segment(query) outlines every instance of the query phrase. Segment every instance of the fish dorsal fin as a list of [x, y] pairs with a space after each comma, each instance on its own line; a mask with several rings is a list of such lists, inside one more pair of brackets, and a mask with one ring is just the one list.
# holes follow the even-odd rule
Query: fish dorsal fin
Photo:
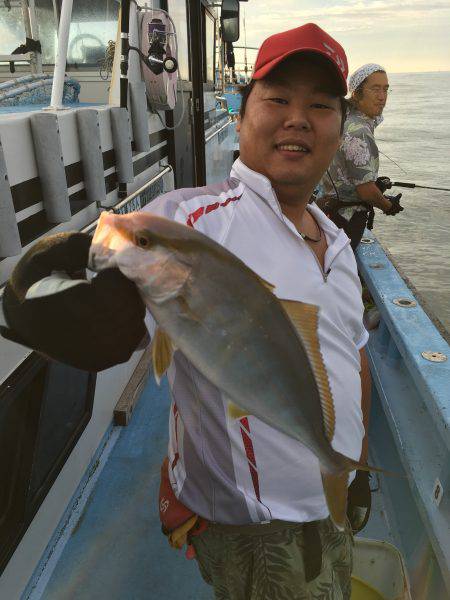
[[310, 304], [289, 300], [279, 300], [292, 322], [302, 341], [309, 359], [318, 388], [320, 397], [325, 433], [330, 444], [334, 436], [335, 426], [335, 415], [334, 404], [329, 384], [328, 375], [324, 364], [317, 332], [318, 328], [318, 307]]
[[174, 349], [170, 338], [161, 328], [157, 327], [152, 340], [151, 349], [153, 368], [155, 378], [159, 386], [162, 377], [168, 368], [171, 362]]
[[276, 286], [270, 283], [258, 275], [259, 276], [257, 276], [260, 282], [261, 283], [271, 292], [273, 293], [275, 289]]

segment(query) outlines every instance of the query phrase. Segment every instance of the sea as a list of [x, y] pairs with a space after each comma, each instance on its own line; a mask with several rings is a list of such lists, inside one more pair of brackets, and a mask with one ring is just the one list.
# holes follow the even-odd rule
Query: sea
[[[375, 135], [380, 153], [380, 176], [388, 176], [393, 181], [450, 189], [450, 72], [437, 72], [389, 74], [390, 91], [383, 115], [385, 120], [376, 128]], [[450, 191], [395, 187], [386, 193], [403, 193], [401, 201], [404, 211], [393, 217], [376, 210], [374, 233], [419, 301], [446, 339], [450, 342]], [[229, 96], [233, 109], [237, 112], [240, 102], [240, 95]]]
[[[380, 175], [389, 176], [392, 181], [407, 182], [428, 186], [450, 188], [450, 72], [389, 74], [391, 88], [383, 115], [385, 119], [376, 130], [375, 134], [380, 154]], [[401, 203], [405, 210], [392, 218], [376, 210], [374, 233], [383, 246], [389, 253], [394, 263], [418, 297], [427, 313], [435, 320], [448, 340], [450, 336], [450, 192], [423, 189], [391, 188], [390, 193], [403, 192]]]

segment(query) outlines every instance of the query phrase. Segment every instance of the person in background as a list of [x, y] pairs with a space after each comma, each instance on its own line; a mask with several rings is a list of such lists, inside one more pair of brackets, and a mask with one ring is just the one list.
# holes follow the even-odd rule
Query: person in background
[[386, 104], [389, 88], [388, 78], [385, 69], [378, 64], [371, 63], [358, 68], [348, 79], [348, 89], [350, 94], [348, 115], [344, 127], [342, 143], [321, 183], [318, 204], [338, 227], [342, 228], [351, 240], [354, 251], [362, 238], [365, 227], [373, 228], [374, 207], [378, 208], [388, 215], [394, 215], [403, 210], [399, 203], [399, 196], [390, 199], [383, 195], [383, 188], [378, 180], [379, 154], [373, 130], [383, 121], [382, 113]]
[[[276, 296], [310, 303], [319, 307], [318, 334], [336, 409], [336, 431], [332, 442], [334, 449], [355, 460], [367, 461], [367, 435], [370, 398], [370, 376], [364, 348], [369, 336], [362, 323], [363, 307], [356, 263], [348, 238], [309, 199], [339, 147], [345, 115], [347, 61], [343, 47], [316, 25], [311, 23], [270, 37], [261, 44], [251, 82], [244, 90], [239, 119], [240, 153], [227, 180], [198, 188], [173, 190], [151, 202], [144, 210], [180, 222], [212, 238], [239, 257], [249, 268], [274, 286]], [[186, 540], [197, 559], [202, 577], [213, 587], [217, 600], [269, 600], [280, 598], [350, 600], [353, 542], [349, 525], [340, 532], [331, 521], [325, 499], [317, 459], [306, 446], [268, 426], [252, 415], [233, 417], [228, 414], [228, 398], [177, 351], [167, 374], [172, 394], [168, 459], [163, 462], [160, 501], [161, 521], [172, 545], [178, 547]], [[54, 270], [77, 269], [86, 264], [91, 240], [86, 234], [75, 233], [24, 257], [5, 290], [5, 316], [10, 329], [1, 329], [5, 336], [86, 369], [106, 368], [128, 358], [146, 331], [143, 325], [144, 308], [133, 285], [113, 269], [102, 272], [89, 284], [73, 285], [43, 302], [21, 303], [28, 287]], [[70, 337], [60, 321], [71, 323]]]

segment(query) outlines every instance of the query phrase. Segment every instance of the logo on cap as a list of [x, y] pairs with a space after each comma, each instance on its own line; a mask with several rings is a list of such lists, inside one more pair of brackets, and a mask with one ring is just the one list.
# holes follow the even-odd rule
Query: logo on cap
[[333, 58], [337, 65], [340, 69], [343, 74], [345, 75], [345, 66], [344, 62], [338, 52], [333, 48], [325, 42], [322, 42], [322, 44], [325, 48], [328, 55]]

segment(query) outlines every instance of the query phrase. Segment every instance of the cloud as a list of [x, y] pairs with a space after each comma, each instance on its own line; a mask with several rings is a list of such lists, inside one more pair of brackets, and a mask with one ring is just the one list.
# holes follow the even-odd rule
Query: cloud
[[[272, 0], [252, 0], [241, 4], [241, 36], [237, 45], [244, 45], [245, 38], [242, 17], [246, 15], [246, 45], [259, 47], [265, 38], [272, 34], [309, 22], [315, 22], [339, 41], [345, 48], [352, 68], [367, 62], [373, 62], [374, 58], [391, 70], [400, 71], [450, 70], [450, 38], [447, 25], [450, 21], [450, 0], [444, 0], [397, 0], [286, 0], [276, 3]], [[236, 50], [236, 59], [242, 69], [244, 57], [243, 50]], [[248, 50], [247, 55], [250, 69], [256, 56], [256, 51]], [[426, 30], [426, 43], [423, 35]]]
[[419, 23], [436, 19], [440, 21], [447, 16], [450, 9], [450, 2], [446, 0], [438, 0], [428, 3], [424, 0], [410, 0], [394, 2], [383, 0], [351, 0], [344, 2], [334, 2], [326, 4], [315, 2], [309, 7], [298, 8], [298, 0], [284, 0], [283, 5], [283, 10], [275, 12], [273, 2], [257, 1], [246, 6], [247, 20], [247, 42], [250, 38], [255, 41], [282, 29], [292, 27], [293, 23], [319, 22], [332, 33], [368, 30], [374, 30], [377, 26], [390, 29], [399, 28], [407, 28]]

